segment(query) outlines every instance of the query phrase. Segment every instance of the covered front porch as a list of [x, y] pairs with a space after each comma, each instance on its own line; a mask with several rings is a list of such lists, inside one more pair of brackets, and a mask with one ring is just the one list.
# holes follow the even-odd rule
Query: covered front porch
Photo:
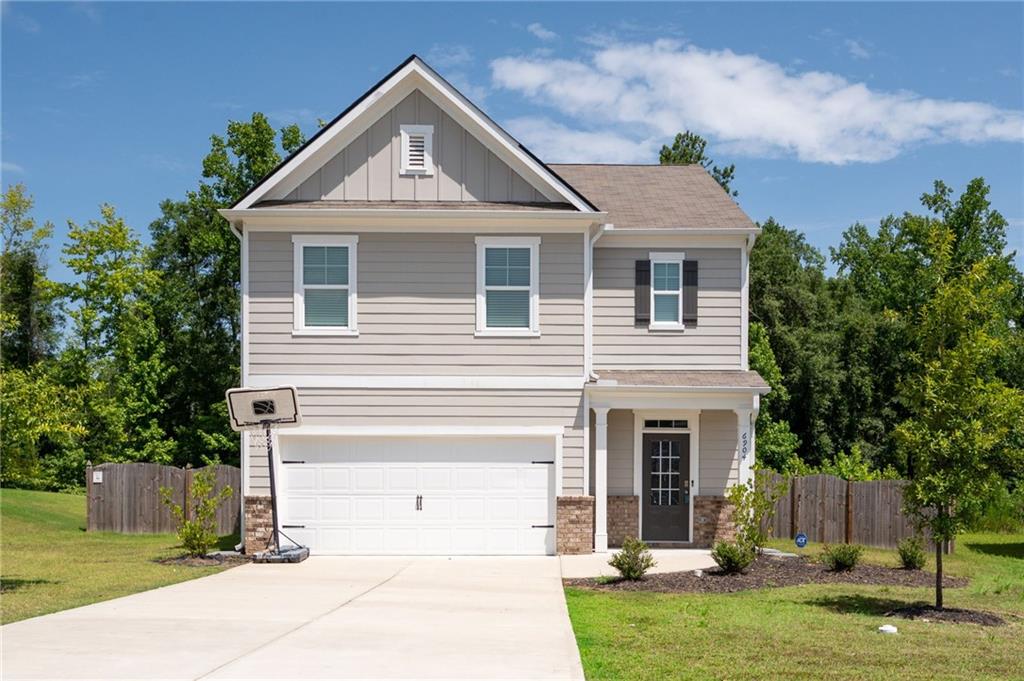
[[755, 457], [755, 426], [760, 396], [770, 389], [755, 371], [600, 371], [598, 380], [588, 383], [585, 398], [587, 417], [583, 488], [587, 495], [558, 498], [558, 553], [606, 552], [630, 536], [639, 537], [652, 546], [666, 548], [705, 548], [732, 534], [731, 515], [725, 496], [728, 487], [749, 481]]

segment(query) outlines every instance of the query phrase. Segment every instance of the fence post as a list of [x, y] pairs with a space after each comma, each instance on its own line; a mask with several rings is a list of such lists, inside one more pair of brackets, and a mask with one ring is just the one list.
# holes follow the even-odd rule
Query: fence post
[[845, 509], [846, 513], [845, 534], [845, 543], [849, 544], [853, 543], [853, 512], [852, 481], [848, 480], [846, 482]]
[[799, 478], [795, 475], [790, 477], [790, 485], [789, 490], [791, 511], [790, 520], [791, 527], [790, 536], [791, 539], [795, 537], [799, 530], [798, 514], [799, 510], [799, 503], [798, 499], [797, 486]]
[[191, 521], [190, 492], [192, 484], [193, 471], [192, 466], [189, 462], [185, 467], [183, 487], [183, 500], [182, 507], [184, 514], [184, 518]]
[[93, 512], [92, 487], [92, 465], [91, 460], [87, 460], [85, 472], [86, 478], [87, 513], [87, 521], [86, 530], [90, 532], [93, 528], [93, 523], [92, 516]]

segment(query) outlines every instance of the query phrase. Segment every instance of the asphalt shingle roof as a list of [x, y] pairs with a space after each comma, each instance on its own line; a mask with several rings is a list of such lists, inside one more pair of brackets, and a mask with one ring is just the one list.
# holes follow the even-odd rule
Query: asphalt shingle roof
[[645, 165], [548, 164], [551, 169], [601, 210], [609, 213], [607, 220], [618, 229], [643, 228], [690, 228], [703, 229], [726, 228], [756, 228], [755, 224], [700, 165], [671, 166]]

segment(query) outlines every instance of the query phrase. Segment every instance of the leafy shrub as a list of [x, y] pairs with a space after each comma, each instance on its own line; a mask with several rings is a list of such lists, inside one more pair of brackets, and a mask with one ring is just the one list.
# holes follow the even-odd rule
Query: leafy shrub
[[646, 544], [641, 540], [628, 536], [624, 541], [621, 550], [612, 556], [608, 563], [618, 571], [623, 579], [632, 580], [640, 580], [648, 570], [656, 565], [655, 561]]
[[987, 502], [980, 518], [972, 526], [972, 530], [978, 532], [1017, 533], [1024, 532], [1024, 485], [1020, 485], [1012, 492], [1004, 486], [1000, 486]]
[[746, 571], [754, 561], [756, 554], [754, 549], [739, 542], [717, 542], [712, 549], [711, 556], [725, 574], [738, 574]]
[[177, 525], [177, 535], [188, 555], [192, 557], [206, 556], [217, 543], [216, 522], [216, 512], [220, 505], [233, 495], [233, 491], [228, 485], [215, 494], [216, 477], [214, 467], [209, 466], [194, 473], [190, 492], [191, 502], [191, 517], [187, 517], [184, 508], [173, 501], [174, 490], [167, 487], [160, 487], [160, 493], [163, 503], [170, 508]]
[[753, 479], [744, 484], [733, 485], [727, 492], [728, 501], [733, 505], [732, 518], [735, 525], [736, 543], [756, 554], [761, 552], [771, 534], [772, 529], [771, 522], [774, 512], [775, 503], [786, 490], [785, 482], [772, 484], [771, 471], [757, 471]]
[[849, 544], [843, 544], [827, 545], [823, 547], [822, 560], [830, 570], [838, 572], [852, 570], [859, 562], [862, 556], [864, 550], [862, 546]]
[[919, 570], [923, 568], [925, 564], [926, 558], [921, 540], [917, 537], [909, 537], [900, 542], [898, 549], [899, 560], [902, 568], [909, 570]]

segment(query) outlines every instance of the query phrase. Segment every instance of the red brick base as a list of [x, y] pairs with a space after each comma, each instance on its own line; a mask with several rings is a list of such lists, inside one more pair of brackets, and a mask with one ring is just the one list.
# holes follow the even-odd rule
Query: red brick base
[[731, 517], [733, 507], [724, 496], [695, 496], [694, 501], [694, 533], [693, 542], [695, 547], [706, 548], [712, 547], [715, 542], [732, 540], [735, 535], [735, 527]]
[[249, 555], [272, 548], [273, 540], [272, 506], [270, 496], [246, 496], [244, 502], [245, 526], [245, 534], [244, 541], [246, 554]]
[[593, 552], [594, 516], [594, 496], [563, 496], [556, 499], [556, 553], [561, 554], [584, 554]]
[[610, 547], [621, 547], [626, 537], [637, 538], [639, 533], [639, 497], [631, 496], [609, 496], [607, 501], [608, 541]]

